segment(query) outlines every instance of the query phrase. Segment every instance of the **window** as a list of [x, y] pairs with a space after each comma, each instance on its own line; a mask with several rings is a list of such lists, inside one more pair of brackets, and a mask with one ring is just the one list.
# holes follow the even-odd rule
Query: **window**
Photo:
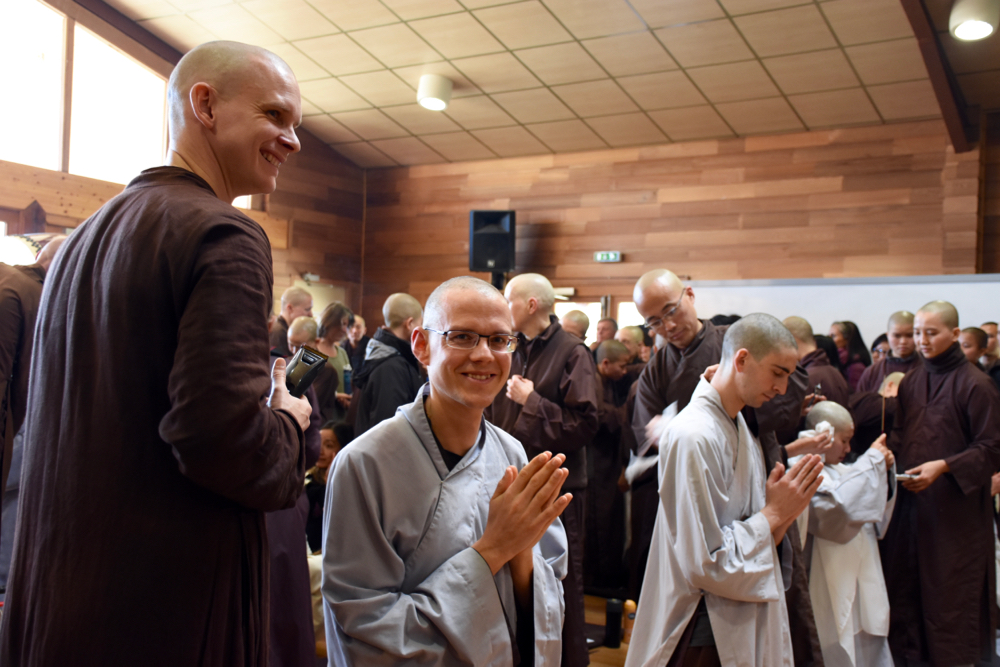
[[0, 144], [0, 159], [57, 171], [61, 169], [62, 121], [63, 114], [65, 18], [36, 0], [3, 0], [0, 4], [0, 25], [4, 26], [3, 37], [0, 41], [0, 86], [6, 102], [0, 109], [0, 124], [4, 129]]
[[111, 182], [126, 184], [142, 170], [163, 164], [165, 148], [165, 111], [166, 81], [78, 24], [74, 34], [73, 78], [69, 154], [69, 172], [75, 174]]
[[645, 322], [643, 317], [639, 313], [634, 302], [620, 302], [618, 308], [618, 314], [616, 319], [620, 328], [621, 327], [633, 325], [638, 326], [644, 326]]
[[602, 318], [601, 306], [600, 302], [583, 303], [563, 301], [557, 299], [554, 305], [554, 312], [557, 318], [561, 320], [567, 312], [575, 310], [581, 310], [588, 316], [590, 323], [586, 336], [585, 342], [588, 346], [596, 341], [597, 322]]

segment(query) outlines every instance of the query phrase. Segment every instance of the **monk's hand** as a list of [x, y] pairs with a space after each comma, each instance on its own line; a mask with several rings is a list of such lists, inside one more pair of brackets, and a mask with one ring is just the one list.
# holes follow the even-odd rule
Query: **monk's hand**
[[529, 396], [534, 390], [534, 385], [532, 381], [524, 378], [519, 375], [512, 375], [508, 381], [506, 396], [511, 400], [521, 405], [525, 404]]
[[991, 496], [994, 496], [1000, 494], [1000, 472], [993, 474], [991, 480]]
[[720, 365], [721, 364], [714, 364], [706, 368], [702, 376], [707, 382], [711, 382]]
[[936, 460], [927, 462], [905, 471], [906, 474], [918, 475], [914, 479], [902, 480], [903, 486], [910, 491], [915, 492], [919, 492], [927, 488], [939, 477], [950, 469], [946, 461], [942, 460]]
[[816, 394], [807, 394], [803, 400], [801, 411], [802, 418], [803, 417], [807, 416], [815, 404], [828, 399], [824, 396]]
[[871, 444], [871, 448], [882, 453], [886, 461], [887, 468], [891, 468], [894, 464], [895, 461], [893, 453], [889, 449], [886, 444], [887, 434], [883, 434]]
[[828, 430], [811, 436], [801, 437], [785, 446], [787, 454], [791, 458], [801, 455], [812, 454], [824, 454], [833, 446], [833, 439], [832, 435]]
[[275, 410], [283, 410], [289, 413], [296, 421], [304, 432], [309, 424], [309, 419], [312, 409], [308, 401], [304, 398], [294, 398], [288, 391], [286, 384], [286, 367], [284, 359], [278, 357], [275, 361], [271, 371], [272, 385], [271, 393], [268, 402], [269, 407]]
[[822, 461], [818, 455], [805, 455], [786, 472], [782, 463], [777, 463], [766, 481], [766, 503], [761, 512], [767, 519], [776, 542], [780, 541], [789, 525], [807, 506], [823, 478], [820, 474], [823, 468]]
[[541, 538], [550, 525], [563, 511], [572, 499], [572, 494], [559, 494], [569, 472], [561, 467], [565, 460], [565, 454], [553, 456], [547, 451], [535, 457], [518, 472], [513, 466], [509, 466], [500, 480], [492, 497], [486, 527], [481, 538], [471, 546], [484, 558], [494, 575], [517, 555], [532, 548]]
[[336, 401], [345, 409], [349, 408], [351, 400], [351, 395], [344, 393], [336, 392], [335, 395]]

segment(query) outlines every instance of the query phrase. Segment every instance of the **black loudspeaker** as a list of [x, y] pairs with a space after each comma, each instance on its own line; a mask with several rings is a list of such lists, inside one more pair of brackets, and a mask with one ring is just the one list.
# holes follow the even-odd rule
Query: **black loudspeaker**
[[474, 272], [505, 273], [515, 270], [515, 211], [470, 211], [469, 240], [469, 269]]

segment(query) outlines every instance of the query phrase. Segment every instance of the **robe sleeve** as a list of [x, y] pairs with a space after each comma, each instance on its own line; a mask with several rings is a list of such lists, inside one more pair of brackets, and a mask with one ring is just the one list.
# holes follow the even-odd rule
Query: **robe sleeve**
[[533, 550], [533, 597], [535, 665], [558, 665], [561, 659], [562, 633], [565, 609], [562, 581], [567, 574], [568, 562], [568, 549], [565, 531], [559, 519], [556, 519]]
[[865, 523], [877, 524], [883, 520], [887, 507], [889, 477], [884, 456], [878, 450], [870, 449], [853, 464], [847, 467], [845, 472], [835, 479], [830, 474], [826, 476], [810, 502], [809, 523], [809, 533], [821, 538], [841, 544], [846, 544], [860, 532]]
[[[666, 530], [673, 545], [679, 567], [686, 580], [703, 591], [732, 600], [748, 602], [774, 601], [781, 598], [775, 571], [776, 552], [768, 521], [760, 512], [727, 525], [720, 525], [716, 508], [726, 506], [728, 486], [723, 471], [733, 463], [723, 460], [718, 450], [703, 433], [694, 433], [690, 427], [685, 431], [673, 432], [665, 456], [660, 488], [660, 500], [663, 506]], [[764, 483], [760, 478], [751, 483]]]
[[[305, 464], [302, 430], [291, 416], [266, 406], [270, 386], [266, 316], [272, 299], [270, 255], [262, 242], [234, 224], [216, 227], [203, 241], [192, 270], [191, 290], [182, 304], [174, 360], [168, 382], [169, 410], [159, 424], [159, 435], [171, 446], [181, 472], [197, 484], [252, 509], [269, 511], [291, 507], [302, 492]], [[142, 350], [126, 351], [140, 358]]]
[[518, 417], [511, 435], [522, 442], [531, 443], [533, 448], [554, 453], [570, 453], [580, 450], [592, 441], [598, 429], [598, 404], [594, 362], [590, 350], [578, 344], [568, 358], [560, 380], [559, 392], [562, 397], [562, 405], [548, 399], [533, 391], [529, 396]]
[[991, 475], [1000, 469], [1000, 395], [992, 382], [982, 382], [971, 386], [966, 393], [961, 409], [964, 410], [970, 443], [965, 450], [945, 459], [952, 475], [965, 495], [979, 492], [983, 486], [989, 487]]
[[[512, 659], [507, 622], [495, 579], [483, 558], [471, 547], [465, 548], [443, 562], [408, 594], [402, 591], [407, 566], [382, 528], [375, 467], [366, 465], [365, 458], [337, 455], [327, 488], [324, 515], [323, 593], [328, 647], [336, 651], [348, 647], [355, 660], [334, 661], [330, 664], [383, 664], [383, 652], [398, 661], [437, 665], [446, 653], [470, 664], [485, 665]], [[551, 584], [540, 568], [532, 578], [537, 593], [538, 587]], [[544, 613], [546, 606], [535, 599], [535, 614]], [[536, 568], [544, 564], [536, 550], [534, 561]], [[420, 525], [398, 528], [420, 530]]]
[[636, 383], [636, 390], [631, 428], [634, 436], [635, 452], [643, 451], [651, 447], [656, 447], [656, 443], [647, 443], [646, 427], [653, 418], [661, 414], [668, 404], [666, 399], [669, 382], [665, 367], [667, 349], [663, 349], [657, 352], [644, 369]]
[[[0, 402], [10, 399], [7, 395], [8, 384], [11, 380], [20, 347], [24, 320], [19, 296], [13, 288], [3, 287], [0, 291]], [[6, 415], [11, 406], [7, 405], [0, 405], [0, 425], [3, 426]], [[17, 431], [19, 424], [14, 424], [13, 431]], [[0, 430], [0, 440], [4, 437], [2, 430]]]

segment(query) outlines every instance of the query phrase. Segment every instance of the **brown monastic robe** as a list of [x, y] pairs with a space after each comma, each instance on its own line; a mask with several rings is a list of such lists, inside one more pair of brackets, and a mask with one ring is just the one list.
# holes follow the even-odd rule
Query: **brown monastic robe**
[[851, 394], [850, 388], [842, 373], [830, 363], [829, 357], [823, 349], [817, 349], [802, 358], [799, 364], [808, 372], [808, 384], [809, 392], [812, 393], [818, 384], [821, 388], [821, 393], [825, 398], [841, 405], [846, 408]]
[[268, 555], [263, 512], [291, 506], [302, 492], [305, 460], [302, 431], [290, 414], [270, 409], [267, 322], [272, 305], [272, 264], [267, 236], [253, 220], [217, 198], [203, 179], [181, 168], [163, 167], [145, 171], [70, 236], [46, 281], [33, 358], [17, 537], [0, 638], [0, 665], [76, 665], [266, 665], [268, 653]]
[[269, 335], [269, 341], [272, 350], [282, 357], [287, 357], [291, 355], [290, 347], [288, 347], [287, 336], [289, 324], [281, 314], [276, 319]]
[[851, 395], [847, 406], [851, 412], [855, 426], [855, 433], [851, 441], [851, 459], [864, 453], [869, 447], [883, 432], [888, 433], [892, 432], [897, 406], [897, 397], [882, 397], [878, 392], [885, 377], [892, 373], [899, 372], [906, 373], [920, 365], [921, 358], [918, 352], [905, 359], [890, 357], [874, 363], [866, 369], [860, 380], [856, 391]]
[[891, 611], [889, 641], [894, 658], [947, 666], [989, 662], [993, 652], [995, 626], [991, 613], [995, 603], [995, 565], [992, 500], [990, 494], [991, 475], [1000, 469], [1000, 394], [992, 380], [966, 360], [957, 342], [944, 353], [926, 360], [906, 376], [899, 387], [897, 414], [889, 441], [899, 471], [933, 460], [946, 460], [950, 469], [923, 491], [914, 494], [899, 484], [894, 516], [880, 547]]

